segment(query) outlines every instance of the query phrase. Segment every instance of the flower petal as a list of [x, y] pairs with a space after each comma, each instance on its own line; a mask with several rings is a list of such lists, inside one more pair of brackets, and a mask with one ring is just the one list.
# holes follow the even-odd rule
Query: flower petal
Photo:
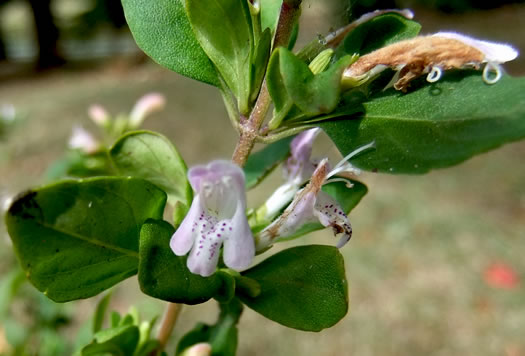
[[231, 229], [224, 242], [224, 250], [223, 259], [226, 266], [238, 271], [243, 270], [250, 265], [255, 255], [255, 248], [253, 236], [245, 214], [245, 208], [240, 204], [239, 204], [236, 212], [231, 221]]
[[326, 193], [319, 191], [315, 204], [314, 210], [314, 214], [322, 225], [326, 227], [331, 226], [334, 232], [334, 235], [343, 234], [336, 246], [340, 248], [349, 241], [352, 235], [352, 228], [349, 219], [336, 200]]
[[189, 252], [194, 242], [194, 240], [198, 233], [197, 228], [198, 228], [197, 223], [199, 217], [203, 210], [201, 204], [200, 197], [197, 193], [186, 216], [178, 228], [173, 235], [170, 241], [170, 247], [176, 255], [181, 256]]

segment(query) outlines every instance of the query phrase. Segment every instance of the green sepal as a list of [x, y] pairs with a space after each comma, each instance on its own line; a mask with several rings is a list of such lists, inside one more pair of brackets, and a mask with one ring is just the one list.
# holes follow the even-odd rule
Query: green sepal
[[238, 296], [242, 302], [252, 309], [269, 319], [281, 324], [295, 329], [307, 331], [319, 331], [334, 325], [346, 315], [348, 308], [348, 296], [343, 257], [335, 247], [318, 245], [310, 245], [291, 248], [277, 253], [254, 267], [241, 274], [258, 282], [261, 288], [260, 294], [256, 297], [249, 296], [243, 293], [243, 289], [238, 289]]
[[138, 253], [139, 233], [142, 223], [149, 218], [162, 218], [166, 200], [166, 194], [154, 185], [142, 179], [130, 178], [105, 177], [80, 180], [67, 180], [27, 192], [17, 198], [11, 206], [6, 216], [6, 223], [19, 261], [28, 278], [35, 287], [55, 302], [64, 302], [93, 296], [136, 273], [138, 265]]

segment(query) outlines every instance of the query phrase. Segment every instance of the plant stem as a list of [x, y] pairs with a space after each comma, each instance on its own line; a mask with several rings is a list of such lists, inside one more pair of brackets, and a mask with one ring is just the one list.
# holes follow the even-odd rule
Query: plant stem
[[164, 313], [163, 319], [159, 330], [157, 338], [160, 344], [157, 350], [150, 355], [158, 355], [165, 347], [173, 330], [178, 317], [182, 308], [182, 304], [172, 303], [168, 303]]
[[[259, 131], [263, 123], [269, 108], [271, 99], [268, 90], [265, 78], [255, 104], [250, 114], [249, 118], [245, 121], [241, 116], [240, 125], [240, 137], [233, 154], [232, 161], [241, 167], [245, 165], [249, 155], [254, 146], [259, 135]], [[300, 13], [300, 7], [302, 0], [284, 0], [280, 12], [279, 20], [277, 26], [272, 50], [280, 46], [287, 47], [289, 42], [292, 31], [295, 24]]]
[[251, 151], [252, 150], [258, 135], [259, 129], [264, 121], [267, 112], [270, 104], [270, 98], [265, 80], [262, 85], [262, 87], [254, 107], [247, 121], [241, 119], [240, 130], [241, 128], [240, 137], [232, 157], [232, 161], [241, 167], [244, 166]]

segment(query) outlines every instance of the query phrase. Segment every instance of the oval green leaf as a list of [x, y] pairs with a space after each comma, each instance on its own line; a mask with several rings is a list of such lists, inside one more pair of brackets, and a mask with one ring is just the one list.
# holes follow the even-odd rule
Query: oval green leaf
[[219, 85], [216, 71], [213, 65], [198, 43], [189, 23], [182, 0], [121, 0], [124, 8], [126, 19], [137, 44], [147, 55], [163, 66], [180, 74], [215, 86]]
[[165, 191], [168, 195], [168, 200], [170, 204], [174, 205], [179, 201], [188, 206], [191, 204], [192, 196], [192, 190], [190, 185], [186, 176], [187, 170], [186, 164], [176, 149], [167, 138], [157, 133], [146, 131], [136, 131], [125, 134], [117, 141], [110, 150], [110, 155], [116, 167], [121, 175], [137, 177], [144, 179], [156, 185]]
[[244, 114], [248, 114], [249, 108], [250, 88], [252, 65], [252, 56], [254, 52], [254, 43], [250, 11], [246, 0], [185, 0], [185, 5], [189, 21], [197, 39], [204, 51], [215, 65], [218, 71], [237, 98], [240, 112]]
[[162, 218], [166, 197], [165, 193], [154, 185], [141, 179], [112, 177], [65, 181], [28, 192], [19, 197], [11, 206], [6, 216], [6, 222], [17, 256], [28, 278], [35, 287], [56, 302], [64, 302], [93, 296], [136, 273], [138, 265], [138, 247], [140, 227], [147, 218]]
[[514, 78], [505, 76], [495, 84], [489, 85], [484, 83], [479, 72], [462, 71], [445, 75], [443, 79], [431, 85], [426, 83], [421, 87], [406, 94], [390, 90], [374, 97], [363, 104], [362, 113], [346, 117], [342, 119], [324, 122], [319, 124], [336, 145], [342, 154], [346, 155], [365, 144], [375, 141], [377, 150], [368, 151], [355, 158], [351, 163], [362, 169], [387, 173], [399, 173], [422, 174], [434, 169], [452, 166], [466, 160], [475, 155], [498, 147], [505, 143], [523, 139], [525, 135], [525, 78]]
[[296, 329], [308, 331], [319, 331], [334, 325], [346, 315], [348, 308], [348, 296], [343, 257], [335, 247], [318, 245], [310, 245], [291, 248], [277, 253], [256, 266], [242, 273], [243, 276], [256, 280], [261, 285], [261, 293], [256, 297], [252, 297], [239, 293], [239, 299], [249, 307], [267, 318], [283, 325]]

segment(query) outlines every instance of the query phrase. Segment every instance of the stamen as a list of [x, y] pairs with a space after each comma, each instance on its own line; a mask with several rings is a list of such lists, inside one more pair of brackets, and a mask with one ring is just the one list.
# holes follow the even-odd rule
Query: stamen
[[369, 143], [365, 145], [364, 145], [353, 151], [342, 159], [334, 168], [333, 170], [329, 172], [326, 178], [327, 179], [339, 173], [340, 172], [345, 170], [345, 166], [344, 168], [345, 163], [355, 156], [366, 150], [370, 149], [371, 148], [375, 148], [375, 141], [373, 141]]
[[352, 188], [353, 186], [353, 184], [348, 180], [344, 178], [339, 178], [335, 177], [337, 178], [332, 178], [328, 180], [325, 180], [324, 184], [323, 182], [323, 185], [336, 182], [341, 182], [345, 183], [346, 187], [348, 188]]
[[437, 66], [433, 66], [430, 72], [427, 76], [426, 80], [431, 83], [437, 82], [442, 76], [442, 70], [441, 68]]
[[[485, 83], [489, 84], [493, 84], [500, 80], [502, 76], [502, 72], [500, 66], [496, 63], [488, 62], [485, 67], [483, 71], [482, 77]], [[490, 78], [493, 73], [494, 77]]]

